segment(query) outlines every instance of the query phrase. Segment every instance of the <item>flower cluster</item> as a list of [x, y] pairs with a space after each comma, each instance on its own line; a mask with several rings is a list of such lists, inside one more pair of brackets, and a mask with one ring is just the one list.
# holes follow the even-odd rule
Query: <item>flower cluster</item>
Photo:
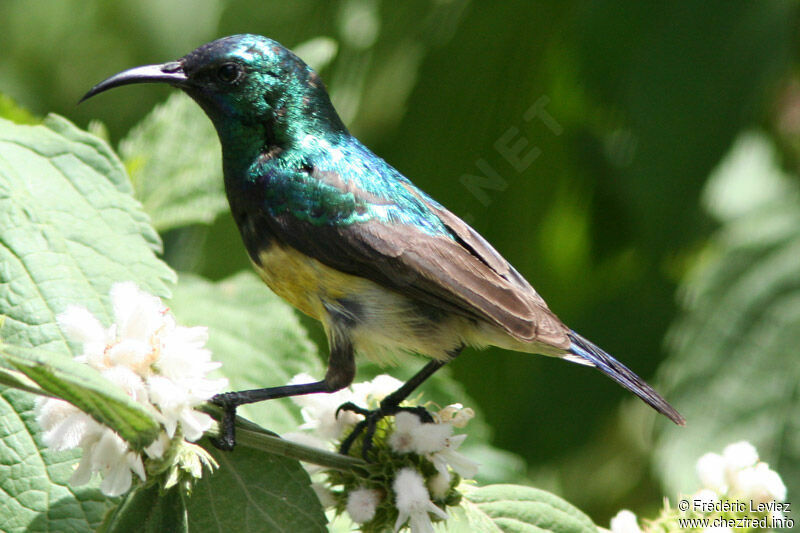
[[703, 529], [696, 528], [705, 532], [733, 533], [733, 527], [726, 525], [739, 523], [745, 517], [749, 524], [765, 524], [768, 528], [779, 527], [786, 522], [783, 515], [778, 511], [776, 503], [784, 502], [786, 497], [786, 487], [778, 474], [769, 468], [768, 464], [759, 460], [758, 454], [753, 444], [743, 441], [728, 445], [721, 454], [707, 453], [697, 461], [696, 470], [702, 486], [694, 495], [683, 498], [678, 509], [671, 508], [668, 502], [658, 519], [648, 521], [642, 528], [635, 514], [628, 510], [622, 510], [611, 520], [610, 529], [612, 533], [629, 533], [682, 531], [687, 528], [690, 520], [706, 520], [709, 525]]
[[[446, 507], [460, 503], [461, 495], [457, 488], [462, 478], [473, 478], [477, 472], [478, 465], [457, 451], [467, 435], [453, 435], [454, 428], [463, 428], [474, 415], [473, 411], [457, 403], [434, 413], [434, 423], [423, 423], [415, 413], [401, 411], [394, 417], [386, 417], [378, 422], [369, 455], [380, 468], [367, 479], [353, 473], [312, 470], [312, 475], [325, 480], [315, 484], [321, 502], [339, 512], [347, 512], [351, 520], [360, 525], [361, 531], [383, 531], [393, 527], [396, 532], [406, 525], [414, 533], [433, 533], [433, 521], [447, 519]], [[291, 439], [326, 447], [335, 447], [363, 417], [350, 411], [340, 411], [337, 418], [336, 411], [341, 403], [350, 402], [369, 408], [376, 408], [382, 399], [403, 384], [397, 380], [382, 374], [371, 381], [357, 384], [331, 395], [311, 395], [292, 398], [300, 406], [304, 422], [302, 428], [311, 433], [286, 435]], [[351, 455], [360, 456], [363, 437], [358, 438], [351, 449]], [[310, 376], [299, 375], [291, 382], [307, 382]]]
[[707, 453], [698, 460], [696, 470], [703, 487], [698, 494], [708, 499], [718, 498], [723, 495], [741, 501], [752, 501], [756, 503], [764, 503], [773, 501], [784, 502], [786, 497], [786, 488], [778, 473], [769, 468], [768, 464], [759, 460], [758, 452], [752, 444], [744, 441], [728, 445], [721, 454]]
[[85, 307], [71, 306], [57, 317], [58, 323], [67, 338], [82, 345], [82, 353], [75, 359], [97, 369], [105, 378], [121, 387], [129, 396], [142, 405], [164, 428], [162, 434], [141, 454], [132, 450], [119, 435], [67, 402], [51, 398], [38, 401], [36, 412], [45, 444], [59, 451], [79, 447], [83, 450], [82, 458], [70, 482], [84, 485], [96, 471], [102, 475], [101, 491], [110, 496], [122, 495], [131, 488], [134, 473], [143, 482], [146, 478], [145, 458], [157, 461], [169, 455], [182, 459], [189, 472], [196, 473], [196, 464], [207, 464], [212, 459], [182, 440], [197, 441], [212, 424], [212, 417], [193, 408], [227, 387], [227, 379], [206, 379], [206, 373], [219, 367], [219, 363], [211, 362], [211, 352], [204, 347], [207, 337], [207, 328], [179, 326], [159, 298], [143, 292], [134, 283], [119, 283], [112, 286], [110, 294], [115, 323], [106, 329]]

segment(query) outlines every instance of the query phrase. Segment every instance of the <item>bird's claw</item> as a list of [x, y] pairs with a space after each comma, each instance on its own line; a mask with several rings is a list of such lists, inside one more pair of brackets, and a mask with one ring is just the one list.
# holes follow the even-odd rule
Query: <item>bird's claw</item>
[[350, 411], [363, 416], [367, 416], [372, 412], [351, 402], [347, 402], [340, 405], [335, 412], [335, 416], [337, 419], [341, 411]]
[[232, 451], [235, 446], [235, 427], [236, 409], [237, 405], [231, 401], [231, 393], [216, 394], [210, 401], [223, 409], [223, 414], [222, 418], [219, 422], [220, 433], [218, 437], [209, 437], [210, 442], [217, 448], [224, 451]]
[[381, 405], [378, 409], [370, 410], [357, 406], [351, 402], [347, 402], [338, 407], [336, 414], [337, 418], [341, 411], [350, 411], [364, 416], [364, 420], [359, 421], [351, 432], [342, 442], [338, 451], [344, 455], [349, 455], [349, 452], [356, 439], [364, 432], [364, 437], [361, 450], [361, 455], [364, 460], [369, 461], [368, 454], [372, 447], [372, 442], [376, 429], [377, 422], [387, 416], [394, 415], [400, 412], [407, 412], [412, 413], [418, 416], [421, 422], [426, 423], [433, 422], [433, 417], [425, 408], [420, 406], [412, 407], [401, 407], [394, 405]]

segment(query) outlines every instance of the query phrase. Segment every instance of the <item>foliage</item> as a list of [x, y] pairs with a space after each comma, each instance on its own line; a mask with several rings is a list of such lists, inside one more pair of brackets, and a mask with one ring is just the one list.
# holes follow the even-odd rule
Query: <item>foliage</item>
[[195, 223], [211, 223], [227, 206], [223, 188], [220, 151], [216, 135], [210, 123], [199, 108], [187, 96], [176, 92], [165, 102], [159, 105], [120, 142], [120, 154], [130, 174], [136, 196], [142, 203], [145, 210], [151, 214], [151, 222], [157, 230], [163, 232], [170, 229]]
[[786, 175], [778, 166], [774, 147], [762, 134], [743, 135], [711, 178], [704, 198], [709, 210], [723, 225], [708, 245], [699, 264], [682, 287], [684, 313], [670, 334], [672, 356], [662, 370], [671, 396], [690, 422], [680, 434], [662, 432], [657, 442], [656, 464], [669, 490], [688, 485], [694, 474], [691, 464], [685, 460], [739, 439], [753, 441], [772, 467], [782, 473], [791, 495], [800, 492], [800, 452], [794, 444], [799, 438], [795, 414], [800, 408], [796, 391], [800, 376], [792, 347], [800, 331], [800, 272], [797, 267], [800, 254], [800, 191], [795, 176]]
[[15, 103], [8, 95], [0, 94], [0, 117], [19, 124], [35, 124], [40, 121], [28, 111]]
[[[508, 485], [490, 485], [467, 493], [466, 498], [470, 504], [465, 505], [465, 512], [470, 526], [463, 531], [475, 531], [477, 525], [479, 531], [494, 531], [508, 533], [529, 531], [588, 532], [596, 531], [596, 527], [586, 515], [565, 501], [551, 494], [533, 488]], [[462, 531], [457, 525], [452, 531]], [[487, 523], [486, 527], [480, 527], [480, 523]]]
[[[0, 196], [2, 223], [0, 307], [5, 318], [0, 333], [4, 341], [3, 352], [14, 357], [2, 358], [4, 369], [14, 368], [28, 375], [47, 393], [56, 394], [91, 409], [96, 418], [105, 421], [135, 442], [147, 444], [154, 422], [118, 390], [114, 390], [89, 369], [76, 370], [71, 357], [73, 347], [68, 346], [55, 321], [56, 314], [75, 302], [85, 306], [100, 316], [108, 317], [106, 296], [110, 285], [115, 279], [131, 279], [157, 293], [166, 295], [174, 274], [155, 254], [161, 243], [137, 203], [130, 196], [131, 189], [121, 163], [104, 142], [80, 130], [62, 118], [51, 116], [41, 126], [19, 126], [0, 120]], [[108, 504], [97, 491], [91, 488], [70, 489], [66, 484], [75, 454], [46, 451], [32, 417], [33, 397], [4, 388], [0, 412], [3, 428], [0, 438], [0, 457], [16, 459], [11, 463], [4, 462], [2, 480], [8, 510], [2, 514], [0, 530], [18, 531], [30, 528], [86, 529], [96, 526]]]
[[277, 456], [243, 449], [231, 454], [211, 451], [221, 466], [209, 483], [199, 483], [187, 503], [190, 530], [194, 532], [227, 531], [258, 532], [263, 530], [324, 532], [326, 521], [316, 496], [306, 485], [307, 475], [296, 461], [289, 461]]

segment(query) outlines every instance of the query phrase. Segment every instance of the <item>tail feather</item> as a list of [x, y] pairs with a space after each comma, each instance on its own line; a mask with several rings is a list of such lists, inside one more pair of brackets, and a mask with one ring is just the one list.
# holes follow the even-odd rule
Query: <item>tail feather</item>
[[638, 376], [617, 360], [587, 339], [572, 331], [568, 335], [571, 341], [570, 353], [589, 362], [622, 386], [632, 392], [657, 411], [666, 416], [679, 425], [685, 425], [685, 418], [653, 389]]

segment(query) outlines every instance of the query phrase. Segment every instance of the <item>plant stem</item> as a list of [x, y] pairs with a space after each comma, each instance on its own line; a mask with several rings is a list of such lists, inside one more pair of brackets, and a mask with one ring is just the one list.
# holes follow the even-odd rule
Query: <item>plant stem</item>
[[[237, 417], [236, 422], [236, 445], [258, 450], [341, 471], [350, 472], [363, 477], [368, 477], [373, 466], [361, 459], [321, 449], [290, 441], [245, 419]], [[203, 410], [217, 419], [222, 413], [214, 406], [204, 406]], [[219, 436], [219, 425], [217, 424], [207, 433], [212, 436]]]

